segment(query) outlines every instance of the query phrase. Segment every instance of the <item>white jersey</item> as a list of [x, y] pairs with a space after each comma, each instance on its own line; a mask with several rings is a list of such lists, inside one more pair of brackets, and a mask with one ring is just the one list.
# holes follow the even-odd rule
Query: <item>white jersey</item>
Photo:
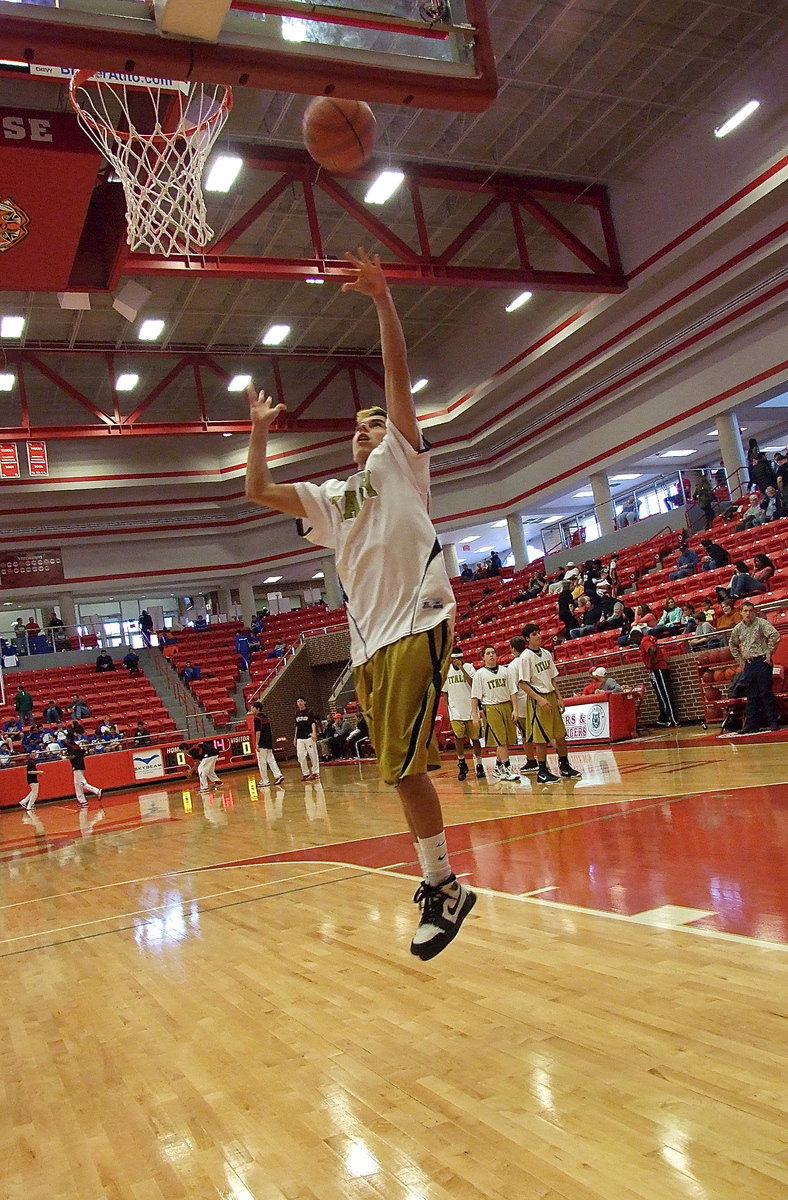
[[347, 597], [353, 667], [368, 661], [377, 650], [411, 634], [430, 630], [445, 620], [453, 627], [456, 605], [438, 540], [429, 516], [429, 451], [415, 451], [404, 436], [388, 421], [385, 439], [370, 454], [365, 468], [344, 481], [332, 479], [319, 486], [305, 481], [294, 485], [307, 514], [302, 523], [303, 534], [311, 543], [335, 549], [337, 571]]
[[525, 718], [526, 714], [527, 695], [519, 689], [519, 676], [520, 660], [518, 655], [508, 666], [507, 670], [509, 674], [509, 681], [510, 691], [514, 696], [514, 707], [516, 716]]
[[480, 667], [474, 676], [471, 694], [485, 706], [507, 702], [511, 702], [511, 679], [508, 667], [500, 665], [495, 668]]
[[542, 649], [536, 651], [526, 648], [522, 653], [518, 661], [519, 669], [518, 678], [529, 684], [536, 691], [546, 695], [555, 691], [552, 681], [559, 675], [552, 656], [549, 651]]
[[446, 694], [449, 719], [460, 722], [466, 722], [472, 720], [471, 689], [471, 682], [475, 675], [475, 668], [470, 663], [464, 663], [456, 669], [452, 663], [442, 690]]

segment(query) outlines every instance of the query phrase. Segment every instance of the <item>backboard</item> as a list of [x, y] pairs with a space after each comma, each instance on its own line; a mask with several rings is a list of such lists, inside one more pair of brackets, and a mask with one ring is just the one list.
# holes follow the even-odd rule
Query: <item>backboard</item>
[[3, 31], [1, 70], [66, 80], [79, 68], [129, 75], [192, 81], [311, 95], [325, 94], [418, 107], [468, 111], [483, 111], [496, 96], [497, 81], [484, 0], [389, 0], [386, 12], [375, 11], [362, 0], [346, 0], [342, 6], [305, 0], [111, 0], [0, 0], [0, 27]]

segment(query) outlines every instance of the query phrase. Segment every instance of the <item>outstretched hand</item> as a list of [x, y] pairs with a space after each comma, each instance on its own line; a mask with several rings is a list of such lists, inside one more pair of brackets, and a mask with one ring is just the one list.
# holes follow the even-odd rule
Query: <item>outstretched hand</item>
[[371, 259], [363, 247], [358, 247], [356, 253], [346, 252], [344, 256], [357, 272], [356, 278], [343, 284], [341, 290], [345, 292], [354, 291], [374, 298], [385, 295], [387, 291], [387, 286], [381, 265], [379, 254], [374, 254]]
[[280, 414], [287, 410], [284, 404], [275, 405], [272, 398], [266, 395], [264, 389], [258, 392], [250, 383], [246, 389], [246, 395], [249, 403], [250, 417], [253, 425], [261, 426], [264, 430], [268, 430]]

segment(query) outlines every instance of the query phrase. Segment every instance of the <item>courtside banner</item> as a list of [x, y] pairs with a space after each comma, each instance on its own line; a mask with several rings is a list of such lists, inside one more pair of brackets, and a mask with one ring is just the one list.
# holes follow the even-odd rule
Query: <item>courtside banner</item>
[[608, 704], [590, 703], [567, 706], [563, 713], [563, 717], [567, 732], [567, 741], [573, 741], [596, 740], [609, 738], [610, 734], [609, 709]]
[[161, 749], [147, 748], [132, 752], [132, 762], [135, 779], [139, 781], [156, 778], [161, 778], [166, 773]]
[[17, 550], [0, 551], [0, 588], [16, 588], [63, 583], [65, 580], [61, 549], [43, 549]]
[[27, 448], [28, 468], [30, 477], [48, 477], [49, 475], [47, 448], [45, 442], [27, 442]]
[[0, 478], [5, 479], [15, 479], [20, 478], [20, 468], [18, 452], [16, 443], [4, 443], [0, 445]]

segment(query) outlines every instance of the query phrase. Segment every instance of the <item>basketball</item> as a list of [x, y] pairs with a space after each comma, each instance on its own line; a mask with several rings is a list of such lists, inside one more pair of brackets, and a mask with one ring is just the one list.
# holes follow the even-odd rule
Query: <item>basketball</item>
[[359, 168], [370, 156], [374, 147], [376, 132], [376, 119], [369, 105], [362, 101], [322, 96], [312, 100], [305, 111], [302, 124], [304, 143], [311, 157], [319, 164], [334, 173], [349, 173]]

